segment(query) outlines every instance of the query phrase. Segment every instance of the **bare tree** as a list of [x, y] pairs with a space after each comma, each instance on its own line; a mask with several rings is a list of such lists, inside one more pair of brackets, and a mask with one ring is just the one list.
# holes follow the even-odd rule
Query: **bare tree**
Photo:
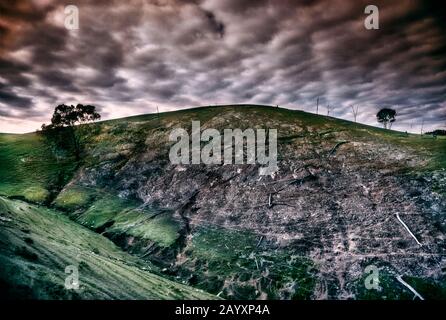
[[331, 111], [332, 111], [332, 106], [328, 105], [327, 106], [327, 116], [329, 116]]
[[352, 111], [354, 118], [354, 122], [357, 122], [357, 117], [359, 110], [359, 106], [351, 106]]
[[157, 111], [157, 120], [159, 126], [161, 124], [160, 119], [159, 109], [157, 105], [156, 107]]
[[316, 110], [316, 114], [318, 114], [319, 104], [319, 97], [317, 97], [317, 103]]

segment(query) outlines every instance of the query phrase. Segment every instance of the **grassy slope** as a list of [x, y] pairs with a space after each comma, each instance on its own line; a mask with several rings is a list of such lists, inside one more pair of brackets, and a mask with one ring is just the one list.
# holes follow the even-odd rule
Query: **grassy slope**
[[[28, 204], [24, 202], [0, 197], [0, 292], [8, 297], [51, 299], [79, 298], [84, 299], [210, 299], [215, 298], [206, 293], [166, 279], [156, 274], [157, 268], [122, 251], [107, 239], [69, 220], [66, 216], [52, 210]], [[64, 288], [65, 279], [68, 275], [63, 272], [68, 265], [75, 265], [79, 267], [80, 290], [68, 290]]]
[[75, 167], [70, 157], [61, 157], [57, 158], [52, 151], [45, 143], [44, 139], [39, 134], [33, 133], [21, 135], [5, 134], [0, 134], [0, 195], [24, 197], [26, 200], [34, 202], [42, 202], [49, 197], [51, 189], [58, 184], [64, 184], [70, 179]]

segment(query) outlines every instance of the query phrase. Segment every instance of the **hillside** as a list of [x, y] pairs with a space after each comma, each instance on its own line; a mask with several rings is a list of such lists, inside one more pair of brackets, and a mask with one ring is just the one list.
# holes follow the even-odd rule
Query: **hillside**
[[[201, 291], [168, 280], [160, 275], [158, 268], [139, 259], [123, 252], [109, 240], [71, 221], [66, 217], [52, 210], [35, 206], [19, 201], [10, 200], [0, 197], [0, 271], [1, 298], [66, 299], [213, 299], [214, 297]], [[64, 286], [65, 280], [71, 273], [65, 273], [66, 266], [77, 266], [79, 271], [79, 290], [66, 290]]]
[[[0, 194], [13, 200], [2, 199], [6, 206], [26, 205], [18, 199], [41, 206], [31, 212], [63, 213], [72, 220], [101, 234], [97, 239], [109, 239], [128, 253], [122, 260], [139, 259], [159, 271], [163, 276], [229, 299], [412, 299], [413, 295], [395, 279], [398, 274], [426, 298], [446, 298], [445, 278], [446, 228], [446, 140], [396, 132], [303, 112], [265, 106], [227, 106], [200, 108], [100, 122], [90, 126], [83, 140], [86, 145], [81, 165], [76, 166], [69, 150], [56, 149], [41, 134], [0, 135]], [[190, 128], [192, 120], [201, 120], [201, 129], [252, 128], [274, 128], [278, 130], [279, 172], [273, 176], [258, 176], [258, 165], [172, 165], [169, 161], [169, 133], [174, 127]], [[381, 290], [368, 290], [364, 288], [365, 268], [369, 265], [379, 266]], [[397, 212], [423, 245], [419, 246], [396, 218]], [[74, 233], [83, 229], [69, 220], [64, 221]], [[42, 243], [48, 255], [55, 250], [52, 246]], [[97, 240], [79, 238], [79, 246]], [[0, 224], [2, 233], [12, 231]]]

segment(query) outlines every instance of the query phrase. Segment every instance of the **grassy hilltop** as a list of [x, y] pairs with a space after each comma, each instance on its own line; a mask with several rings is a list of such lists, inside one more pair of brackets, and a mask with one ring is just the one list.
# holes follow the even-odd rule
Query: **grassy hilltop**
[[[98, 297], [107, 298], [211, 298], [194, 287], [228, 299], [349, 299], [412, 299], [412, 294], [394, 278], [400, 275], [427, 298], [446, 298], [444, 264], [446, 226], [444, 213], [446, 206], [446, 140], [382, 129], [309, 113], [265, 106], [222, 106], [198, 108], [105, 121], [93, 124], [83, 138], [84, 149], [81, 163], [75, 164], [70, 148], [59, 150], [38, 133], [18, 135], [0, 134], [0, 231], [2, 238], [0, 256], [3, 261], [0, 274], [4, 286], [11, 287], [19, 294], [41, 297], [80, 298]], [[258, 177], [258, 165], [207, 165], [175, 166], [169, 163], [169, 132], [176, 127], [190, 128], [191, 120], [201, 120], [201, 128], [274, 128], [278, 130], [279, 171], [276, 176]], [[87, 275], [86, 286], [80, 294], [68, 293], [57, 285], [64, 276], [62, 265], [74, 259], [82, 264]], [[364, 288], [364, 267], [371, 263], [381, 269], [381, 290], [369, 291]], [[393, 216], [398, 212], [425, 246], [420, 248]], [[31, 266], [40, 270], [33, 280], [40, 283], [34, 290], [26, 285]], [[106, 273], [99, 261], [114, 271]], [[97, 284], [98, 279], [108, 287], [100, 289]], [[16, 277], [7, 276], [18, 266]], [[57, 270], [55, 278], [49, 275], [51, 270]]]

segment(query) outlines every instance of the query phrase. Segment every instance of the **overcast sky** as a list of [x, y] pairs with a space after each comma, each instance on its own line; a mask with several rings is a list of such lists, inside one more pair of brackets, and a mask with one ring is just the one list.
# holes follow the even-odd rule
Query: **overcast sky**
[[[351, 105], [359, 105], [358, 121], [377, 126], [375, 115], [381, 106], [397, 109], [396, 129], [418, 131], [424, 117], [426, 129], [446, 127], [446, 17], [440, 1], [310, 0], [291, 1], [279, 0], [199, 0], [180, 1], [166, 0], [104, 1], [5, 0], [0, 2], [0, 132], [31, 132], [49, 120], [55, 105], [63, 103], [97, 104], [104, 119], [155, 112], [157, 104], [162, 111], [212, 104], [250, 103], [276, 105], [315, 112], [316, 98], [320, 95], [320, 113], [326, 114], [326, 104], [333, 106], [331, 115], [352, 121]], [[368, 30], [364, 27], [365, 7], [372, 3], [380, 9], [379, 30]], [[79, 8], [79, 30], [70, 30], [64, 27], [64, 7], [72, 3]]]

